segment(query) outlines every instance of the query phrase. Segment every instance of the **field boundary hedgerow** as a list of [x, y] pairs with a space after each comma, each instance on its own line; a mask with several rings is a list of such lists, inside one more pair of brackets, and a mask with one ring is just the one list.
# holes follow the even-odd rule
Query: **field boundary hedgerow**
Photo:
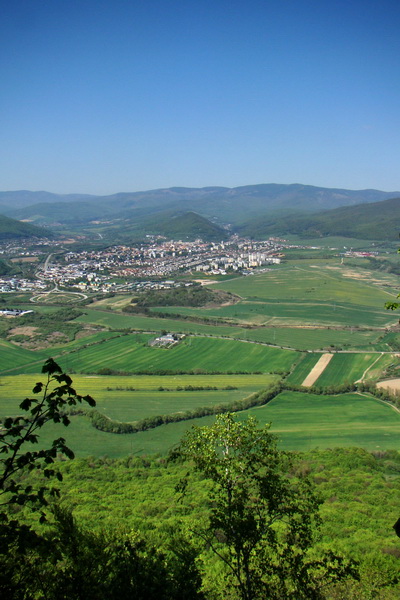
[[357, 385], [349, 383], [325, 388], [310, 387], [306, 388], [293, 384], [288, 384], [281, 382], [268, 389], [260, 390], [243, 399], [230, 403], [201, 407], [187, 411], [151, 416], [132, 423], [123, 422], [112, 419], [95, 409], [88, 410], [84, 409], [74, 410], [68, 414], [85, 416], [90, 419], [91, 424], [94, 428], [107, 433], [124, 434], [132, 434], [155, 428], [162, 425], [184, 421], [231, 412], [238, 412], [265, 405], [275, 398], [283, 391], [293, 391], [307, 394], [320, 395], [334, 395], [357, 391]]

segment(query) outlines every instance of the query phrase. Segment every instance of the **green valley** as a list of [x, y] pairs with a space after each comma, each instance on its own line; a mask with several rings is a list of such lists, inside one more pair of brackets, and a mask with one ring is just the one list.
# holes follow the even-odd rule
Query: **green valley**
[[[164, 553], [163, 564], [182, 566], [170, 545], [177, 535], [192, 544], [207, 599], [223, 600], [226, 572], [192, 534], [194, 523], [203, 525], [210, 507], [210, 486], [178, 452], [183, 440], [205, 426], [211, 431], [226, 419], [245, 431], [255, 418], [259, 427], [266, 426], [286, 468], [287, 482], [301, 484], [304, 493], [294, 496], [297, 509], [315, 488], [323, 522], [312, 552], [329, 566], [351, 564], [360, 577], [329, 584], [326, 599], [389, 600], [396, 598], [398, 550], [390, 528], [396, 519], [399, 478], [400, 403], [396, 395], [375, 383], [400, 377], [400, 330], [396, 313], [385, 310], [385, 303], [396, 299], [398, 282], [391, 257], [365, 259], [333, 252], [303, 248], [288, 251], [286, 260], [239, 273], [228, 266], [227, 272], [176, 271], [173, 279], [136, 279], [123, 267], [124, 276], [111, 275], [115, 257], [125, 265], [131, 251], [128, 247], [91, 252], [91, 261], [103, 260], [104, 290], [89, 269], [86, 281], [72, 280], [73, 284], [59, 283], [79, 253], [61, 253], [54, 262], [51, 254], [37, 266], [38, 289], [3, 293], [4, 310], [0, 319], [0, 416], [6, 432], [7, 418], [21, 419], [22, 407], [30, 406], [44, 376], [40, 369], [50, 355], [72, 379], [71, 402], [63, 403], [60, 421], [71, 421], [67, 429], [52, 421], [41, 427], [36, 452], [45, 452], [58, 437], [75, 452], [76, 461], [56, 460], [65, 479], [60, 484], [62, 502], [48, 515], [50, 524], [37, 526], [40, 535], [45, 531], [54, 544], [80, 539], [78, 545], [88, 543], [87, 557], [93, 556], [92, 544], [105, 544], [103, 552], [116, 552], [118, 569], [123, 569], [127, 549], [150, 557], [152, 544]], [[181, 265], [191, 260], [192, 247], [167, 245], [158, 250], [161, 265], [166, 254], [182, 253]], [[113, 539], [115, 523], [135, 537], [124, 537], [123, 555]], [[12, 507], [21, 523], [35, 523], [27, 505]], [[29, 476], [28, 491], [43, 483], [38, 469]], [[193, 489], [180, 496], [175, 490], [184, 490], [189, 474]], [[95, 397], [95, 407], [84, 403], [85, 394]], [[71, 509], [81, 531], [75, 538]], [[75, 390], [84, 396], [82, 404], [74, 402]], [[68, 376], [59, 381], [69, 389]], [[57, 551], [66, 561], [64, 546]], [[55, 269], [50, 281], [47, 269]], [[149, 271], [154, 257], [148, 256]]]
[[[354, 399], [338, 390], [354, 390], [360, 381], [375, 382], [387, 371], [393, 376], [398, 360], [396, 353], [400, 337], [396, 327], [397, 317], [384, 309], [384, 303], [395, 296], [396, 277], [389, 273], [379, 275], [335, 260], [307, 259], [293, 261], [253, 275], [214, 283], [203, 288], [218, 291], [217, 295], [203, 294], [203, 307], [180, 306], [174, 299], [190, 297], [182, 292], [154, 292], [144, 294], [146, 309], [143, 313], [139, 301], [135, 313], [125, 312], [133, 296], [122, 294], [75, 305], [69, 317], [58, 318], [60, 308], [37, 303], [33, 314], [2, 322], [0, 386], [2, 416], [11, 415], [12, 406], [31, 388], [45, 358], [51, 354], [65, 371], [73, 374], [77, 387], [97, 398], [97, 410], [110, 424], [91, 421], [88, 415], [74, 416], [68, 435], [78, 455], [95, 454], [121, 456], [128, 452], [167, 452], [191, 424], [212, 422], [212, 413], [229, 409], [255, 411], [258, 417], [270, 421], [280, 436], [283, 447], [302, 450], [313, 447], [329, 447], [343, 427], [343, 413], [325, 393], [338, 394], [338, 401], [353, 407]], [[348, 424], [348, 432], [338, 437], [338, 444], [389, 448], [396, 447], [398, 416], [392, 409], [386, 409], [377, 399], [363, 397], [358, 404], [366, 422], [375, 424], [377, 409], [385, 415], [375, 444], [358, 418]], [[178, 339], [171, 345], [154, 345], [154, 340], [165, 332], [175, 333]], [[281, 387], [271, 400], [251, 399], [277, 384]], [[145, 430], [135, 433], [111, 433], [130, 424], [139, 423]], [[293, 409], [286, 409], [288, 396], [295, 398], [297, 431], [292, 422]], [[320, 369], [301, 392], [300, 388], [314, 369]], [[158, 296], [161, 304], [169, 297], [175, 306], [157, 305]], [[329, 427], [317, 425], [324, 414]], [[319, 361], [324, 356], [331, 357], [322, 368]]]

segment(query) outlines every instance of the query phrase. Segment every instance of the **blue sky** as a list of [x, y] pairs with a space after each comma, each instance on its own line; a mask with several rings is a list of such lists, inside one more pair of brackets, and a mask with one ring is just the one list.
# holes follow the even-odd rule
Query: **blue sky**
[[254, 0], [3, 0], [0, 15], [0, 190], [30, 189], [55, 192], [105, 194], [177, 186], [199, 187], [218, 185], [231, 187], [260, 183], [295, 183], [355, 189], [374, 188], [390, 191], [400, 191], [400, 2], [396, 1]]

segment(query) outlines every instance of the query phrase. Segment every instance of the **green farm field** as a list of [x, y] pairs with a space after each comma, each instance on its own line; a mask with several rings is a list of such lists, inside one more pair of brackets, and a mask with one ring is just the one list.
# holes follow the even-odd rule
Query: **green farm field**
[[[368, 306], [378, 309], [383, 307], [384, 302], [395, 296], [396, 283], [394, 276], [389, 276], [385, 279], [380, 276], [378, 280], [374, 273], [341, 265], [338, 261], [328, 261], [324, 264], [320, 262], [312, 263], [305, 261], [299, 261], [298, 263], [274, 269], [268, 272], [243, 278], [218, 283], [216, 287], [236, 294], [244, 299], [251, 300], [270, 300], [274, 299], [294, 301], [298, 300], [319, 301], [338, 302], [361, 306]], [[393, 285], [393, 291], [388, 291], [384, 283]]]
[[[360, 447], [370, 451], [375, 450], [400, 449], [400, 414], [391, 407], [369, 397], [357, 394], [345, 394], [338, 396], [317, 396], [310, 394], [295, 392], [283, 392], [266, 406], [237, 413], [237, 418], [246, 418], [250, 414], [256, 417], [260, 423], [272, 423], [271, 432], [277, 435], [280, 447], [289, 450], [301, 451], [313, 448]], [[69, 427], [65, 428], [60, 425], [46, 426], [41, 435], [42, 443], [48, 443], [53, 439], [62, 435], [78, 456], [100, 456], [121, 457], [130, 454], [165, 454], [177, 445], [186, 430], [194, 425], [202, 426], [214, 423], [214, 417], [206, 417], [165, 425], [146, 431], [134, 434], [120, 434], [104, 433], [93, 428], [86, 417], [74, 417]]]
[[323, 372], [316, 381], [315, 385], [322, 387], [332, 385], [339, 385], [345, 382], [355, 382], [367, 375], [368, 370], [373, 366], [376, 367], [381, 361], [384, 362], [386, 357], [379, 354], [347, 353], [335, 353]]
[[[45, 360], [51, 356], [62, 364], [63, 368], [67, 370], [73, 369], [72, 362], [69, 358], [71, 355], [76, 360], [75, 353], [79, 357], [82, 350], [92, 346], [99, 346], [103, 343], [125, 335], [117, 332], [109, 331], [103, 331], [88, 336], [81, 337], [65, 344], [54, 345], [50, 348], [39, 350], [29, 350], [0, 339], [0, 375], [10, 375], [20, 373], [39, 373]], [[144, 334], [131, 335], [135, 338], [136, 343], [146, 343], [151, 336]]]
[[239, 339], [250, 340], [263, 343], [300, 350], [320, 350], [330, 346], [341, 347], [363, 350], [387, 350], [390, 348], [385, 341], [381, 339], [382, 335], [382, 331], [376, 330], [367, 330], [354, 328], [350, 327], [345, 329], [335, 329], [327, 326], [319, 328], [315, 327], [304, 327], [306, 326], [292, 327], [282, 324], [274, 326], [260, 326], [249, 328], [231, 328], [231, 332], [228, 337], [232, 337]]
[[321, 353], [303, 353], [299, 361], [291, 372], [286, 379], [290, 384], [301, 385], [314, 366], [316, 365], [322, 355]]
[[272, 422], [271, 431], [278, 436], [282, 447], [289, 450], [305, 450], [313, 448], [327, 448], [357, 446], [369, 450], [400, 449], [400, 413], [390, 406], [384, 404], [366, 395], [356, 394], [344, 394], [336, 396], [318, 396], [297, 392], [284, 391], [267, 405], [239, 413], [244, 417], [248, 414], [252, 414], [262, 423]]
[[[341, 324], [345, 329], [328, 328], [331, 324], [330, 315], [337, 310], [339, 315], [339, 308], [325, 305], [325, 325], [321, 328], [315, 327], [315, 321], [308, 327], [288, 327], [289, 322], [297, 323], [300, 317], [271, 317], [267, 320], [268, 326], [264, 327], [259, 324], [254, 328], [243, 327], [239, 321], [236, 326], [222, 325], [209, 325], [176, 319], [158, 319], [150, 317], [126, 315], [89, 309], [86, 314], [78, 318], [77, 321], [86, 324], [100, 325], [111, 329], [126, 329], [158, 332], [165, 330], [173, 332], [230, 337], [237, 339], [250, 340], [302, 350], [318, 350], [330, 345], [343, 346], [366, 350], [372, 346], [376, 349], [388, 349], [387, 345], [379, 340], [383, 331], [376, 329], [358, 329], [355, 322], [355, 307], [350, 307], [346, 325]], [[159, 309], [165, 312], [188, 314], [198, 317], [200, 316], [209, 317], [209, 312], [216, 312], [215, 317], [224, 318], [215, 311], [223, 309], [215, 309], [208, 311], [204, 309], [191, 309], [179, 307], [164, 307]], [[378, 321], [385, 324], [389, 315], [384, 311], [378, 310]], [[365, 314], [361, 315], [361, 321], [369, 320], [371, 313], [368, 309]], [[258, 311], [265, 308], [265, 304], [259, 303], [254, 305]], [[290, 306], [291, 315], [296, 314], [297, 307]], [[230, 310], [239, 309], [239, 305], [225, 308]], [[276, 310], [280, 309], [277, 301], [274, 305]], [[261, 314], [259, 321], [266, 320]], [[308, 306], [308, 319], [310, 314], [310, 310]], [[251, 317], [255, 319], [255, 312]]]
[[[335, 386], [349, 382], [353, 383], [361, 379], [367, 379], [370, 372], [376, 376], [376, 373], [388, 366], [393, 359], [391, 354], [371, 353], [356, 353], [347, 352], [343, 353], [334, 353], [332, 358], [314, 384], [319, 387]], [[322, 354], [320, 353], [304, 353], [299, 361], [286, 379], [291, 384], [301, 385], [311, 370], [317, 363]]]
[[[219, 308], [208, 309], [180, 308], [172, 307], [168, 311], [187, 315], [225, 319], [231, 322], [241, 324], [269, 325], [290, 324], [316, 325], [352, 327], [385, 327], [393, 320], [393, 316], [383, 310], [383, 304], [377, 307], [365, 306], [342, 302], [293, 299], [289, 301], [286, 297], [282, 300], [266, 300], [257, 302], [243, 301], [237, 304]], [[162, 307], [160, 311], [169, 312]]]
[[[78, 322], [99, 325], [110, 328], [152, 331], [190, 332], [194, 334], [222, 336], [255, 341], [302, 350], [322, 350], [330, 346], [361, 350], [391, 350], [383, 338], [386, 327], [396, 323], [394, 315], [384, 309], [384, 302], [395, 296], [385, 288], [387, 281], [383, 278], [380, 285], [371, 285], [366, 281], [344, 276], [339, 266], [332, 269], [330, 265], [317, 267], [305, 264], [304, 266], [283, 267], [266, 273], [219, 283], [214, 285], [244, 295], [241, 302], [228, 306], [208, 308], [166, 307], [151, 309], [190, 316], [222, 319], [227, 321], [227, 325], [198, 323], [179, 319], [161, 319], [101, 310], [85, 309], [86, 314], [78, 318]], [[293, 281], [296, 281], [296, 296], [290, 293], [293, 288]]]
[[[147, 342], [153, 336], [140, 334], [126, 334], [99, 343], [78, 348], [75, 351], [57, 356], [57, 360], [64, 370], [85, 373], [95, 373], [101, 369], [111, 368], [116, 371], [131, 373], [147, 371], [152, 372], [163, 370], [183, 372], [201, 370], [209, 372], [260, 372], [264, 373], [289, 371], [292, 364], [297, 358], [297, 352], [244, 341], [199, 337], [187, 338], [172, 348], [162, 348], [150, 347]], [[41, 363], [26, 364], [13, 370], [13, 374], [22, 373], [40, 372]]]
[[25, 349], [8, 342], [4, 340], [0, 339], [0, 372], [10, 369], [19, 368], [23, 370], [26, 365], [39, 364], [36, 368], [40, 371], [43, 362], [49, 355], [49, 353], [45, 351], [34, 351]]
[[[152, 416], [182, 412], [205, 406], [211, 407], [215, 405], [230, 403], [244, 398], [280, 380], [277, 375], [210, 375], [142, 376], [95, 376], [73, 375], [73, 383], [79, 394], [84, 395], [89, 394], [95, 398], [97, 410], [112, 419], [124, 422], [133, 422]], [[29, 393], [38, 379], [43, 380], [43, 376], [32, 375], [2, 377], [0, 389], [1, 398], [0, 417], [18, 414], [18, 405]], [[188, 386], [195, 388], [211, 386], [217, 390], [177, 390]], [[227, 390], [228, 386], [236, 388]]]
[[301, 261], [302, 266], [294, 265], [285, 266], [261, 274], [219, 283], [215, 287], [234, 293], [242, 298], [244, 302], [211, 311], [212, 316], [225, 316], [244, 321], [253, 319], [258, 322], [278, 323], [281, 318], [287, 323], [312, 324], [326, 324], [347, 326], [380, 327], [396, 323], [393, 315], [384, 310], [384, 303], [394, 298], [396, 286], [395, 278], [390, 275], [376, 277], [374, 273], [358, 269], [351, 269], [332, 261], [326, 264], [308, 264]]
[[[74, 321], [83, 326], [75, 340], [46, 349], [30, 350], [0, 339], [0, 414], [4, 414], [30, 393], [34, 382], [41, 380], [40, 370], [46, 357], [53, 356], [67, 373], [71, 373], [77, 390], [82, 394], [90, 393], [98, 402], [98, 410], [113, 420], [132, 422], [160, 414], [168, 414], [233, 402], [269, 386], [283, 374], [290, 372], [287, 382], [301, 385], [323, 352], [343, 348], [346, 352], [336, 352], [315, 385], [332, 386], [370, 376], [378, 377], [381, 370], [393, 361], [390, 343], [395, 348], [399, 335], [388, 327], [398, 322], [398, 315], [384, 310], [384, 303], [395, 297], [394, 279], [385, 274], [375, 274], [342, 265], [335, 261], [296, 261], [263, 273], [216, 283], [213, 287], [235, 293], [242, 298], [237, 304], [197, 309], [182, 307], [161, 307], [160, 311], [225, 320], [226, 324], [199, 323], [185, 319], [148, 317], [120, 312], [130, 297], [123, 295], [82, 307], [83, 314]], [[304, 393], [284, 392], [266, 406], [249, 411], [260, 419], [273, 422], [273, 428], [281, 437], [283, 447], [300, 450], [318, 446], [322, 448], [343, 445], [358, 445], [368, 449], [397, 447], [394, 442], [399, 426], [397, 413], [371, 398], [350, 394], [339, 396], [314, 396]], [[84, 416], [73, 418], [71, 427], [55, 434], [56, 426], [47, 427], [43, 437], [48, 440], [64, 434], [78, 455], [121, 456], [131, 453], [165, 453], [178, 442], [184, 431], [193, 424], [211, 424], [213, 417], [165, 425], [141, 433], [118, 435], [95, 430]], [[148, 342], [163, 330], [191, 334], [171, 348], [151, 347]], [[97, 376], [104, 368], [133, 376], [104, 377]], [[217, 390], [175, 390], [190, 385], [195, 387], [216, 386]], [[376, 421], [381, 428], [374, 446], [373, 427]], [[38, 313], [46, 314], [50, 307], [38, 307]], [[158, 376], [161, 372], [187, 374]], [[223, 373], [223, 375], [205, 375], [201, 373]], [[132, 375], [143, 371], [150, 375]], [[238, 389], [221, 389], [228, 386]]]
[[94, 324], [117, 330], [125, 329], [158, 332], [165, 330], [172, 332], [185, 333], [192, 333], [216, 335], [231, 335], [233, 328], [226, 325], [208, 325], [181, 320], [157, 318], [133, 315], [127, 315], [119, 312], [103, 311], [85, 308], [85, 314], [77, 318], [76, 322], [87, 324]]

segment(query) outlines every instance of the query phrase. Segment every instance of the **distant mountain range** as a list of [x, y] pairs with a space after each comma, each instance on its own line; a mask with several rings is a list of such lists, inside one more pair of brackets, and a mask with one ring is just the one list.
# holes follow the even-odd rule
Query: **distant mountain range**
[[195, 188], [172, 188], [129, 193], [120, 193], [108, 196], [75, 195], [58, 195], [45, 192], [16, 191], [12, 192], [0, 192], [0, 212], [9, 217], [26, 220], [37, 225], [44, 225], [58, 232], [73, 232], [98, 233], [102, 239], [124, 240], [137, 239], [146, 234], [159, 234], [168, 237], [215, 239], [226, 237], [228, 231], [259, 239], [274, 235], [294, 234], [306, 237], [337, 235], [367, 239], [397, 239], [400, 226], [400, 192], [385, 192], [377, 190], [351, 190], [326, 188], [297, 184], [288, 185], [272, 184], [263, 184], [233, 188], [217, 187]]

